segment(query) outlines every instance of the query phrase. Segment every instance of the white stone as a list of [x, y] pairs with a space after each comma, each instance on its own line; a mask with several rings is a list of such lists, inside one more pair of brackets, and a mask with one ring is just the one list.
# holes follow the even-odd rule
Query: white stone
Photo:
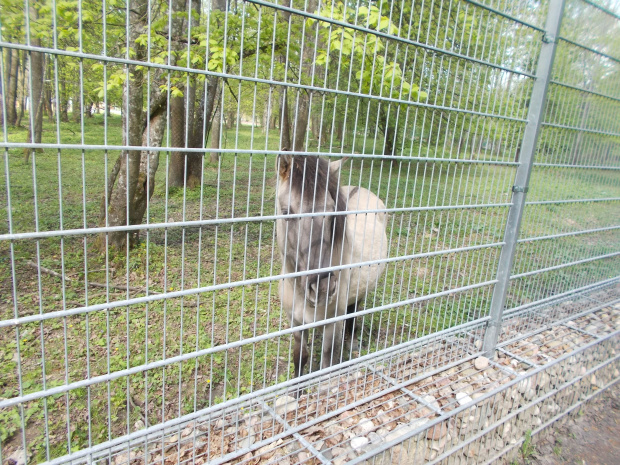
[[355, 450], [359, 449], [363, 447], [367, 444], [369, 443], [369, 439], [365, 437], [355, 437], [351, 439], [350, 443], [352, 448]]
[[[25, 465], [27, 461], [26, 458], [26, 454], [23, 448], [19, 448], [12, 454], [7, 458], [7, 462], [5, 463], [12, 463], [15, 465]], [[118, 460], [119, 455], [115, 458]]]
[[[532, 385], [531, 380], [530, 378], [526, 378], [519, 382], [518, 386], [518, 390], [520, 393], [524, 393], [528, 390], [532, 388], [531, 383]], [[521, 375], [526, 374], [522, 372], [523, 373], [518, 373]]]
[[486, 369], [489, 365], [489, 359], [486, 357], [483, 356], [476, 358], [474, 362], [474, 365], [477, 370], [482, 370]]
[[546, 373], [542, 372], [538, 378], [537, 382], [538, 386], [544, 389], [549, 383], [550, 381], [550, 376]]
[[433, 407], [437, 409], [441, 408], [437, 400], [431, 395], [427, 395], [423, 397], [423, 400]]
[[276, 399], [275, 406], [276, 413], [279, 415], [286, 415], [288, 412], [293, 411], [297, 408], [298, 404], [297, 400], [291, 396], [283, 396]]
[[356, 427], [356, 431], [358, 434], [363, 435], [367, 434], [375, 429], [375, 425], [372, 421], [367, 419], [363, 419], [358, 423]]
[[406, 434], [426, 424], [430, 420], [427, 418], [422, 418], [415, 420], [408, 424], [402, 425], [399, 426], [387, 435], [384, 437], [387, 442], [397, 439]]
[[[128, 454], [127, 452], [120, 454], [116, 456], [114, 461], [115, 465], [121, 465], [128, 464], [138, 456], [137, 452], [133, 451], [132, 451]], [[22, 463], [18, 463], [15, 465], [24, 465], [24, 462], [20, 462]], [[12, 456], [8, 458], [10, 460]]]
[[249, 426], [248, 431], [248, 436], [242, 439], [239, 444], [241, 448], [249, 448], [255, 441], [255, 433], [253, 428]]
[[463, 392], [457, 392], [456, 395], [456, 399], [458, 403], [462, 406], [471, 402], [473, 402], [472, 398], [470, 396]]
[[469, 445], [465, 450], [465, 455], [469, 458], [473, 458], [477, 456], [478, 454], [478, 446], [476, 445]]
[[508, 439], [511, 429], [511, 424], [509, 423], [505, 423], [503, 427], [504, 428], [500, 428], [500, 436], [506, 439], [507, 437]]
[[283, 443], [283, 439], [279, 439], [279, 440], [266, 445], [261, 448], [258, 449], [256, 455], [259, 456], [266, 454], [272, 450], [277, 448], [278, 447]]

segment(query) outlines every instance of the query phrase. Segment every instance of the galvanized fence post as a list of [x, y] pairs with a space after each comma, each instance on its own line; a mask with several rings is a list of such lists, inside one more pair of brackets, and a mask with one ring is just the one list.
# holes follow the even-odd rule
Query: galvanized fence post
[[495, 286], [491, 300], [490, 317], [484, 336], [483, 351], [486, 356], [493, 356], [499, 337], [504, 309], [516, 248], [535, 151], [544, 113], [547, 92], [551, 76], [551, 72], [554, 60], [564, 7], [565, 0], [550, 0], [544, 33], [536, 71], [536, 76], [531, 95], [526, 127], [521, 146], [519, 162], [512, 191], [512, 201], [505, 227], [504, 244], [501, 252], [496, 276], [498, 281]]

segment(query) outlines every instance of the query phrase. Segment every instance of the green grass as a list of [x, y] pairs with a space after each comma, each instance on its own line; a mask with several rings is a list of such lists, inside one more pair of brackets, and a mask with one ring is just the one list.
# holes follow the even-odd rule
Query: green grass
[[[273, 245], [273, 222], [183, 228], [173, 227], [141, 232], [139, 245], [126, 254], [112, 251], [107, 259], [95, 246], [95, 236], [0, 242], [0, 318], [46, 313], [90, 305], [112, 303], [149, 294], [222, 284], [280, 273], [279, 256]], [[213, 291], [28, 324], [0, 331], [0, 397], [8, 398], [23, 395], [290, 327], [280, 308], [276, 282]], [[0, 411], [0, 441], [10, 447], [22, 444], [21, 423], [25, 422], [27, 445], [38, 461], [127, 433], [146, 414], [151, 425], [291, 378], [291, 337], [282, 336], [78, 389]], [[12, 233], [20, 232], [44, 231], [98, 226], [104, 182], [119, 153], [111, 151], [45, 150], [32, 156], [26, 165], [22, 151], [10, 149], [0, 183], [0, 235], [9, 232], [6, 178], [10, 188]], [[439, 158], [437, 162], [383, 162], [379, 159], [357, 160], [342, 172], [342, 184], [364, 185], [379, 195], [389, 208], [508, 203], [515, 167], [440, 162], [451, 153], [432, 144], [414, 146], [414, 154]], [[274, 212], [275, 155], [224, 154], [218, 166], [205, 161], [203, 189], [165, 191], [166, 155], [162, 155], [146, 222], [158, 223], [217, 218], [270, 215]], [[390, 257], [501, 242], [508, 207], [396, 212], [388, 218]], [[431, 256], [389, 264], [376, 292], [366, 298], [366, 308], [495, 279], [499, 247]], [[376, 313], [360, 320], [363, 353], [368, 353], [479, 317], [488, 313], [492, 289], [491, 285]], [[523, 221], [521, 237], [594, 228], [618, 224], [618, 213], [610, 203], [528, 206]], [[515, 271], [523, 272], [618, 249], [618, 236], [611, 232], [520, 244]], [[533, 172], [530, 199], [620, 197], [620, 189], [607, 172], [588, 173], [583, 170], [560, 170], [559, 177], [542, 168]], [[512, 306], [617, 274], [617, 259], [598, 263], [588, 263], [520, 281], [511, 288], [509, 302]], [[226, 136], [227, 148], [277, 150], [277, 133], [242, 127], [238, 134], [230, 130]], [[120, 117], [108, 117], [107, 138], [100, 115], [85, 121], [84, 143], [121, 145]], [[62, 123], [60, 129], [62, 144], [82, 143], [79, 127]], [[84, 281], [140, 288], [135, 292], [86, 286]], [[55, 126], [45, 122], [44, 142], [56, 142]], [[68, 277], [64, 280], [28, 265], [40, 259], [40, 265]], [[11, 130], [10, 141], [26, 141], [27, 133], [22, 129]], [[50, 439], [48, 452], [45, 443], [46, 416]], [[367, 139], [366, 147], [371, 153], [373, 140]], [[356, 151], [365, 143], [358, 137]]]
[[536, 449], [532, 442], [531, 430], [528, 430], [525, 435], [524, 440], [521, 446], [520, 450], [522, 458], [524, 464], [530, 463], [532, 456], [536, 453]]

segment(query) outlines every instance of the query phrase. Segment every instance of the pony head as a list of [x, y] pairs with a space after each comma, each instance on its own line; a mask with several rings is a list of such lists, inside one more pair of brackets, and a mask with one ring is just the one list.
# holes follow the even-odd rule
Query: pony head
[[329, 161], [315, 156], [301, 156], [284, 153], [278, 156], [278, 168], [279, 178], [276, 203], [278, 214], [285, 216], [277, 221], [278, 244], [284, 260], [288, 262], [288, 268], [300, 272], [316, 270], [316, 273], [306, 274], [296, 279], [296, 291], [302, 293], [309, 304], [319, 307], [325, 305], [333, 299], [337, 291], [339, 273], [328, 269], [339, 262], [345, 226], [345, 215], [334, 215], [333, 212], [346, 211], [346, 204], [338, 185], [339, 166], [330, 166]]

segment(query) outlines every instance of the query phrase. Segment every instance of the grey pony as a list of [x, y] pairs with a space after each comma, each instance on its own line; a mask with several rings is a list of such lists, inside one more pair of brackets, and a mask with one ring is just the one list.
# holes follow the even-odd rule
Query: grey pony
[[[386, 215], [383, 211], [355, 214], [360, 210], [385, 210], [385, 205], [376, 195], [364, 188], [356, 186], [339, 187], [339, 172], [344, 159], [332, 162], [316, 156], [281, 154], [278, 158], [278, 184], [276, 196], [277, 213], [288, 217], [276, 220], [277, 241], [282, 261], [282, 274], [317, 271], [297, 277], [281, 279], [278, 286], [281, 303], [293, 327], [344, 315], [355, 310], [358, 303], [374, 290], [385, 268], [385, 262], [356, 266], [357, 263], [376, 261], [387, 257]], [[340, 362], [343, 356], [343, 320], [323, 325], [321, 369]], [[295, 376], [301, 376], [310, 357], [307, 345], [307, 330], [294, 332], [294, 354]], [[319, 270], [338, 265], [352, 265], [340, 270]], [[324, 213], [328, 214], [300, 217], [294, 216], [304, 213]], [[352, 212], [347, 214], [333, 215], [340, 211]]]

